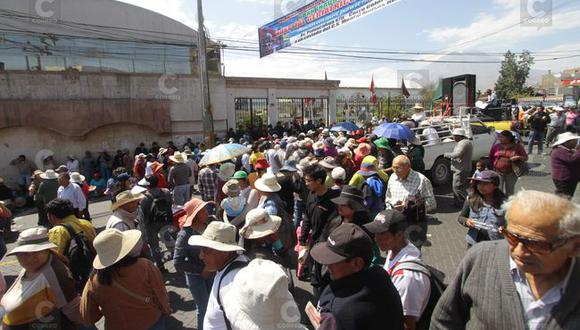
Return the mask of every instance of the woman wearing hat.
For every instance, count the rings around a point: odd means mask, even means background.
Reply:
[[[469,229],[465,238],[469,248],[480,241],[495,240],[501,239],[499,232],[499,227],[505,225],[504,211],[500,207],[506,199],[505,195],[499,188],[500,179],[498,174],[494,171],[484,170],[471,180],[475,182],[475,186],[470,191],[458,218],[458,222]]]
[[[200,247],[192,246],[187,243],[190,237],[202,234],[209,222],[210,218],[207,208],[207,206],[213,202],[205,202],[197,198],[193,198],[184,205],[185,214],[179,220],[181,227],[176,239],[173,259],[176,270],[184,273],[187,287],[188,287],[196,304],[197,318],[197,329],[203,330],[203,321],[213,281],[213,274],[205,269],[205,264],[199,257]]]
[[[141,232],[137,230],[120,231],[115,229],[106,229],[94,239],[94,245],[97,255],[93,262],[94,271],[84,289],[80,306],[80,311],[84,321],[93,324],[105,317],[105,329],[165,329],[165,319],[171,312],[168,295],[159,270],[152,262],[145,258],[139,258],[136,254],[137,246],[141,241]]]
[[[229,223],[234,225],[239,228],[242,226],[245,218],[245,216],[249,209],[247,207],[247,200],[241,197],[241,188],[239,183],[236,179],[232,179],[225,183],[222,189],[224,193],[227,197],[222,200],[220,207],[221,210],[223,210],[222,216],[222,220]]]
[[[272,216],[278,216],[282,218],[283,224],[280,230],[280,236],[285,246],[288,247],[294,246],[296,242],[296,238],[294,234],[292,224],[290,221],[290,215],[285,211],[286,207],[286,202],[281,200],[278,193],[281,189],[281,187],[277,180],[276,176],[267,172],[261,178],[256,181],[255,186],[261,197],[257,207],[267,210],[265,211]]]
[[[152,175],[158,178],[158,185],[157,183],[158,188],[169,188],[169,185],[165,176],[162,170],[163,170],[164,165],[158,161],[154,161],[151,165]]]
[[[79,297],[75,289],[74,281],[66,264],[65,258],[53,251],[57,246],[49,241],[47,229],[43,227],[37,227],[23,230],[19,236],[14,249],[6,255],[15,255],[22,269],[20,273],[12,285],[4,295],[0,303],[5,314],[2,319],[2,329],[76,329],[81,320],[78,307]],[[42,302],[42,308],[39,307]]]
[[[128,190],[119,193],[116,197],[114,202],[111,207],[111,211],[113,212],[106,225],[106,229],[113,228],[122,231],[137,229],[137,220],[139,204],[141,200],[146,196],[141,193],[133,193]]]
[[[515,137],[509,130],[504,130],[498,135],[499,142],[492,146],[489,156],[490,165],[495,172],[499,175],[500,181],[499,187],[507,197],[511,196],[514,192],[515,185],[518,179],[513,170],[513,162],[520,161],[528,161],[528,156],[524,148],[520,143],[516,143]]]
[[[385,184],[388,183],[389,177],[386,171],[379,169],[377,171],[378,165],[378,161],[376,157],[372,156],[366,156],[363,160],[359,171],[354,174],[348,184],[357,188],[362,189],[364,183],[367,177],[365,172],[366,170],[363,165],[366,164],[372,164],[375,172],[381,179]]]
[[[246,216],[245,220],[245,224],[239,231],[240,236],[243,237],[244,248],[249,259],[261,258],[273,261],[287,269],[291,268],[291,261],[288,252],[288,247],[279,239],[278,234],[282,221],[280,217],[268,214],[264,209],[257,208],[249,211]]]
[[[575,192],[577,185],[580,180],[580,149],[578,149],[578,144],[579,136],[570,132],[559,134],[551,152],[552,173],[552,177],[556,190],[554,193],[564,195],[571,199]]]

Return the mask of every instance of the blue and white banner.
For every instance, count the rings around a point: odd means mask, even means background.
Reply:
[[[260,57],[263,57],[304,40],[308,39],[355,20],[399,1],[400,0],[316,0],[298,9],[259,28]]]

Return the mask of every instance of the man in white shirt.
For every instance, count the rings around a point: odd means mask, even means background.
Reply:
[[[429,322],[429,320],[423,320],[421,317],[427,306],[431,292],[430,279],[425,273],[409,269],[409,265],[423,264],[421,257],[421,253],[418,248],[408,241],[405,236],[405,231],[408,226],[408,222],[405,217],[401,212],[394,210],[387,210],[379,213],[373,222],[365,225],[365,228],[375,235],[375,240],[379,247],[383,251],[388,251],[386,262],[384,267],[391,277],[392,281],[400,296],[403,309],[405,329],[415,329],[419,321],[424,322]]]
[[[79,186],[70,182],[70,176],[68,172],[63,173],[59,174],[58,183],[59,181],[60,186],[57,191],[57,197],[63,199],[70,200],[75,210],[76,216],[80,218],[83,210],[86,208],[86,199],[82,190]]]
[[[246,266],[248,262],[248,258],[242,254],[245,250],[237,244],[236,239],[237,228],[233,225],[215,221],[210,223],[205,230],[202,235],[194,235],[189,238],[188,244],[192,246],[202,247],[199,256],[205,265],[204,273],[216,272],[210,294],[204,319],[203,330],[220,330],[227,329],[230,322],[221,307],[227,304],[238,304],[234,301],[224,301],[224,298],[232,287],[231,285],[240,269]]]
[[[73,155],[69,155],[68,157],[67,155],[67,162],[66,166],[68,169],[68,170],[70,173],[75,172],[79,172],[80,165],[78,160]]]
[[[403,155],[395,157],[392,164],[392,168],[394,172],[389,179],[386,194],[386,209],[396,209],[400,211],[404,210],[408,202],[414,202],[419,198],[425,199],[425,208],[427,213],[432,213],[436,211],[437,205],[434,195],[431,183],[424,175],[411,169],[411,164],[409,158]]]

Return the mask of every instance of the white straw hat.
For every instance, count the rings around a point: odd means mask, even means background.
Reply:
[[[174,162],[177,163],[184,163],[186,160],[187,156],[179,152],[175,152],[172,156],[169,156],[169,159]]]
[[[70,182],[74,183],[78,183],[80,184],[85,181],[86,178],[78,172],[72,172],[70,175]]]
[[[54,170],[50,169],[48,170],[47,170],[42,174],[39,176],[43,179],[57,179],[58,177],[58,175]]]
[[[236,244],[236,234],[237,230],[235,226],[223,222],[215,221],[210,223],[204,231],[202,235],[194,235],[189,238],[188,244],[192,246],[200,246],[224,252],[245,251],[245,249]]]
[[[131,202],[143,199],[146,196],[141,193],[133,193],[132,191],[128,190],[129,191],[124,191],[119,193],[115,198],[116,200],[111,206],[111,211],[115,211],[116,210],[120,207]]]
[[[260,238],[276,233],[280,227],[282,219],[277,216],[272,216],[267,213],[265,209],[261,208],[257,208],[249,211],[246,216],[245,220],[245,224],[241,230],[240,228],[240,235],[246,239],[255,239]]]
[[[122,232],[113,228],[103,230],[95,238],[93,244],[97,254],[93,262],[93,267],[96,269],[103,269],[115,264],[129,254],[141,239],[141,232],[138,230],[128,230]]]
[[[566,133],[559,134],[556,139],[557,140],[553,143],[553,147],[560,145],[571,140],[576,140],[580,139],[580,136],[571,132],[564,132]]]
[[[265,173],[261,178],[256,180],[254,184],[255,188],[260,191],[265,192],[277,192],[281,190],[281,186],[280,185],[277,181],[277,179],[275,175],[270,173]]]
[[[50,249],[57,248],[55,244],[49,241],[48,234],[48,230],[43,227],[35,227],[24,230],[20,233],[16,242],[17,248],[16,246],[13,250],[6,254],[6,256],[12,255],[20,253],[37,252]]]
[[[300,322],[300,312],[295,301],[288,290],[288,277],[279,265],[271,261],[257,258],[253,260],[237,273],[224,299],[229,304],[224,304],[224,310],[234,328],[248,330],[275,329],[307,329]]]
[[[465,129],[461,128],[457,128],[453,130],[452,133],[453,136],[460,136],[467,137]]]

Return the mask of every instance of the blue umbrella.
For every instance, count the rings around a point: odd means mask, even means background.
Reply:
[[[381,137],[399,140],[411,140],[415,135],[407,126],[397,123],[385,123],[382,124],[374,130],[373,129],[373,134],[379,137]]]
[[[359,127],[353,123],[351,122],[342,122],[337,124],[330,129],[331,131],[340,132],[347,132],[359,130]]]

